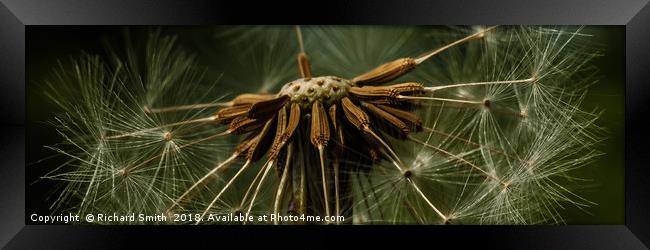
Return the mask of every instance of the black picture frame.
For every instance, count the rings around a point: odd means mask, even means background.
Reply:
[[[296,242],[319,236],[323,245],[336,245],[350,239],[365,244],[410,244],[419,238],[433,243],[458,247],[469,245],[500,248],[585,249],[646,249],[650,242],[650,176],[646,163],[650,161],[647,142],[650,137],[645,119],[650,113],[645,105],[650,98],[650,5],[647,0],[591,1],[587,0],[485,1],[450,1],[444,2],[403,0],[380,2],[367,0],[350,2],[338,1],[292,3],[239,1],[220,1],[144,0],[136,1],[42,0],[0,0],[0,164],[0,245],[13,249],[54,248],[112,248],[131,246],[128,242],[132,240],[147,242],[147,246],[175,244],[217,247],[212,244],[224,239],[245,248],[249,243],[274,244],[285,248],[281,240],[286,239]],[[548,24],[571,25],[624,25],[626,32],[626,79],[625,136],[626,144],[625,225],[503,226],[366,226],[360,227],[340,226],[283,226],[279,227],[259,226],[252,227],[228,226],[68,226],[25,225],[25,27],[31,25],[195,25],[218,24],[406,24],[413,25],[442,24]]]

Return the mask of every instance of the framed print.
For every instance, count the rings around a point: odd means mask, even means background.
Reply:
[[[208,238],[219,240],[266,238],[282,244],[314,244],[310,239],[363,239],[372,243],[422,236],[456,240],[457,244],[507,248],[603,248],[644,249],[649,242],[645,158],[645,108],[648,59],[647,39],[650,10],[645,0],[594,4],[586,1],[520,3],[512,0],[494,3],[364,2],[332,2],[316,8],[299,5],[268,3],[245,9],[247,3],[223,2],[140,1],[125,3],[73,1],[4,1],[2,7],[2,87],[0,103],[4,112],[2,141],[3,231],[0,241],[8,248],[88,248],[121,246],[131,239],[164,246],[174,237],[192,241]]]

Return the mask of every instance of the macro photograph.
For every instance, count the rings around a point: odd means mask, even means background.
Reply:
[[[597,26],[477,25],[473,26],[325,25],[89,26],[31,26],[26,29],[25,211],[27,224],[171,225],[530,225],[608,225],[625,223],[625,26]]]

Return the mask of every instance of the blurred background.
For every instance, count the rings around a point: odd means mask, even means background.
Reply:
[[[182,47],[193,48],[192,36],[210,31],[212,27],[155,27],[67,26],[27,26],[26,69],[26,110],[27,114],[26,129],[26,184],[26,213],[51,214],[50,207],[56,196],[59,183],[38,179],[62,162],[62,157],[51,157],[56,154],[43,146],[58,143],[61,139],[53,127],[47,124],[59,110],[43,94],[43,84],[60,62],[65,65],[83,52],[107,57],[106,43],[123,44],[124,33],[127,28],[132,40],[143,38],[152,30],[160,28],[163,34],[177,34]],[[592,39],[593,45],[604,54],[591,62],[600,70],[597,76],[599,80],[590,90],[582,105],[582,110],[603,112],[597,124],[606,129],[605,140],[598,146],[603,155],[589,166],[577,170],[572,174],[590,181],[580,183],[582,189],[578,191],[584,198],[598,204],[585,210],[581,210],[573,206],[566,206],[563,214],[567,224],[624,224],[625,205],[624,200],[624,135],[625,71],[625,26],[587,26],[582,33],[593,35]]]

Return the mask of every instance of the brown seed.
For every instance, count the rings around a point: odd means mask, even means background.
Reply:
[[[423,90],[423,86],[418,83],[402,83],[393,85],[385,86],[373,86],[353,87],[350,89],[350,93],[361,99],[377,104],[398,104],[402,101],[398,97],[399,95],[403,95],[420,94]]]
[[[246,104],[242,105],[239,105],[220,109],[216,114],[216,121],[221,124],[229,122],[238,117],[247,115],[248,110],[251,106],[251,104]]]
[[[349,92],[353,95],[363,100],[370,101],[374,103],[391,104],[396,104],[400,101],[395,97],[399,94],[386,87],[368,86],[363,87],[351,87]]]
[[[331,123],[337,137],[336,139],[341,146],[340,149],[342,149],[344,144],[343,132],[342,127],[338,126],[337,117],[337,107],[334,103],[329,109],[329,114]]]
[[[409,82],[405,83],[402,83],[386,86],[393,89],[399,93],[400,94],[418,94],[423,92],[424,88],[422,84],[414,82]]]
[[[284,133],[282,141],[286,142],[287,141],[288,141],[293,134],[299,123],[301,115],[301,109],[299,104],[295,103],[294,102],[291,106],[290,113],[288,121],[287,128]]]
[[[240,134],[249,132],[259,128],[264,125],[265,120],[251,119],[247,117],[241,116],[236,118],[230,123],[230,127],[229,130],[234,134]]]
[[[362,102],[362,106],[390,124],[398,128],[403,134],[405,136],[409,134],[410,130],[407,125],[398,118],[372,104],[366,102]]]
[[[329,116],[333,127],[335,129],[337,128],[336,115],[336,111],[337,109],[336,104],[332,104],[334,105],[331,105],[328,111]]]
[[[369,126],[370,122],[368,117],[366,113],[362,111],[359,107],[354,104],[348,97],[344,97],[341,102],[346,119],[354,126],[359,130],[363,130]]]
[[[363,85],[367,83],[381,83],[389,81],[401,76],[407,72],[415,68],[416,64],[415,60],[411,58],[401,58],[391,62],[381,65],[363,74],[353,78],[352,83],[359,86]]]
[[[315,83],[319,86],[323,86],[324,84],[324,80],[319,80]]]
[[[236,155],[241,156],[246,154],[253,144],[257,143],[256,140],[260,139],[255,135],[257,134],[253,133],[243,140],[235,147],[234,151]]]
[[[281,150],[282,145],[282,136],[286,130],[287,119],[286,108],[283,108],[278,111],[277,118],[277,124],[274,138],[269,151],[269,158],[271,158],[277,156]]]
[[[410,112],[400,109],[384,105],[378,105],[379,108],[399,118],[408,124],[412,127],[415,128],[416,131],[420,131],[422,128],[422,122],[420,118],[416,115]]]
[[[274,141],[271,147],[271,151],[269,154],[269,159],[275,159],[279,154],[282,148],[291,137],[292,136],[300,121],[300,117],[301,117],[300,113],[301,109],[299,104],[293,102],[290,108],[290,112],[286,128],[281,135],[279,139]]]
[[[301,76],[305,78],[307,80],[311,79],[312,75],[311,74],[311,69],[310,64],[308,58],[304,53],[300,53],[297,59]]]
[[[301,86],[299,85],[297,85],[293,87],[293,91],[296,92],[300,90]]]
[[[328,141],[330,136],[329,125],[327,118],[327,114],[323,106],[319,101],[315,101],[312,106],[311,121],[311,136],[310,136],[312,144],[317,147],[320,146],[327,146]]]
[[[268,117],[277,113],[277,111],[285,105],[288,100],[289,102],[290,96],[284,95],[273,99],[257,102],[252,105],[248,111],[248,118],[254,119],[258,119]]]
[[[240,105],[251,104],[261,101],[272,99],[276,97],[275,95],[259,94],[242,94],[233,99],[232,104],[234,106]]]
[[[258,137],[248,151],[247,155],[247,159],[253,162],[258,160],[268,151],[272,136],[270,136],[274,127],[273,124],[276,119],[269,119],[259,133],[255,133]]]

